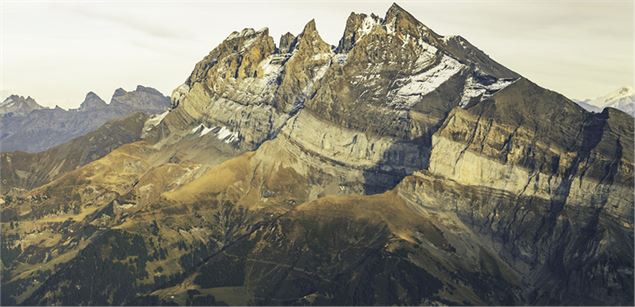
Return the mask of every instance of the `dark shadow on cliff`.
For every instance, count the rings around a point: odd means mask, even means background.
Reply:
[[[453,76],[434,91],[422,97],[420,101],[412,107],[406,118],[407,123],[402,123],[399,133],[406,134],[397,139],[407,139],[409,134],[413,132],[413,126],[419,129],[419,136],[409,141],[396,142],[384,153],[384,157],[374,166],[364,171],[364,193],[369,194],[382,193],[393,188],[405,177],[417,170],[427,169],[428,167],[432,144],[432,135],[438,131],[446,121],[453,109],[457,107],[461,101],[463,88],[468,77],[483,78],[478,74],[473,74],[467,71]],[[485,83],[494,81],[484,79]],[[413,116],[415,112],[417,116]]]
[[[383,157],[377,164],[363,171],[364,181],[364,193],[368,195],[382,193],[392,189],[405,177],[411,174],[415,171],[427,168],[431,150],[431,135],[421,137],[409,142],[399,142],[392,145],[384,153]]]

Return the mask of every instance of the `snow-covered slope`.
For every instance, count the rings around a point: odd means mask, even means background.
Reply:
[[[589,99],[582,101],[575,101],[582,107],[589,111],[597,112],[601,112],[604,108],[609,107],[621,110],[635,117],[635,91],[632,86],[625,86],[604,96],[593,99]]]

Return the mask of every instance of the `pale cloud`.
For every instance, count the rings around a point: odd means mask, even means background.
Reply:
[[[131,89],[140,84],[154,87],[167,94],[185,80],[197,62],[234,30],[268,27],[276,43],[280,35],[288,31],[298,34],[309,19],[315,18],[319,32],[327,42],[336,45],[343,32],[346,20],[351,11],[383,15],[393,1],[368,1],[338,0],[316,1],[303,0],[229,1],[177,0],[87,1],[66,0],[58,1],[21,1],[2,0],[2,45],[0,95],[5,96],[11,93],[32,96],[46,106],[77,107],[87,91],[94,91],[107,101],[118,86]],[[434,0],[430,1],[398,1],[399,4],[428,26],[441,35],[460,34],[501,63],[543,86],[574,98],[600,96],[623,85],[633,84],[633,0],[581,0],[577,1],[515,0]]]

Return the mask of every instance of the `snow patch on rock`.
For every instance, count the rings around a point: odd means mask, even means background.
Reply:
[[[363,21],[362,24],[361,28],[359,29],[360,37],[369,33],[370,33],[375,26],[380,24],[380,20],[377,18],[371,15],[372,16],[366,16]]]
[[[393,104],[400,105],[407,108],[411,108],[424,96],[433,91],[450,78],[460,72],[465,66],[454,59],[444,55],[438,64],[418,74],[402,79],[395,80],[395,84],[404,84],[389,93],[389,97],[394,97]]]
[[[170,111],[168,110],[160,114],[156,115],[152,117],[146,121],[146,125],[154,127],[160,124],[164,118],[168,115]]]
[[[272,55],[267,58],[260,63],[263,73],[261,80],[261,86],[265,87],[275,85],[277,81],[276,81],[280,75],[282,71],[283,66],[281,62]]]
[[[214,127],[210,128],[208,128],[204,126],[203,125],[201,132],[200,131],[200,136],[204,136],[205,135],[212,131]]]
[[[225,127],[221,127],[218,131],[217,134],[217,138],[224,141],[226,143],[230,143],[238,139],[238,134],[239,133],[233,132],[229,129]]]
[[[190,133],[194,134],[198,134],[199,137],[202,137],[210,133],[215,134],[216,138],[224,142],[229,144],[238,141],[239,137],[238,132],[235,132],[228,128],[224,126],[216,126],[208,127],[203,124],[199,124],[199,125],[193,128]]]
[[[482,81],[480,78],[475,78],[474,76],[470,76],[466,81],[461,100],[459,104],[460,107],[465,108],[476,103],[483,101],[491,97],[492,95],[516,81],[511,79],[497,79],[491,83]]]
[[[142,137],[144,137],[146,133],[153,129],[155,127],[159,125],[168,114],[169,114],[170,110],[168,110],[160,114],[152,116],[150,119],[146,120],[144,124],[142,135]]]

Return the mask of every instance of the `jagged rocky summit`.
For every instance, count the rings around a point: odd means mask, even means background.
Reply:
[[[59,176],[37,176],[39,186],[27,191],[6,193],[2,207],[2,304],[48,304],[313,305],[462,305],[633,305],[633,119],[612,107],[598,113],[587,112],[568,98],[537,85],[493,60],[462,37],[438,35],[396,4],[382,17],[352,13],[337,48],[323,41],[311,20],[298,35],[284,34],[277,46],[267,29],[235,32],[197,63],[191,75],[172,94],[172,109],[144,121],[142,140],[119,147],[103,157]],[[16,163],[12,174],[28,168]]]
[[[0,105],[0,115],[9,114],[24,115],[34,110],[43,109],[43,107],[37,103],[34,99],[29,96],[25,98],[26,97],[15,95],[11,95],[4,100]]]

